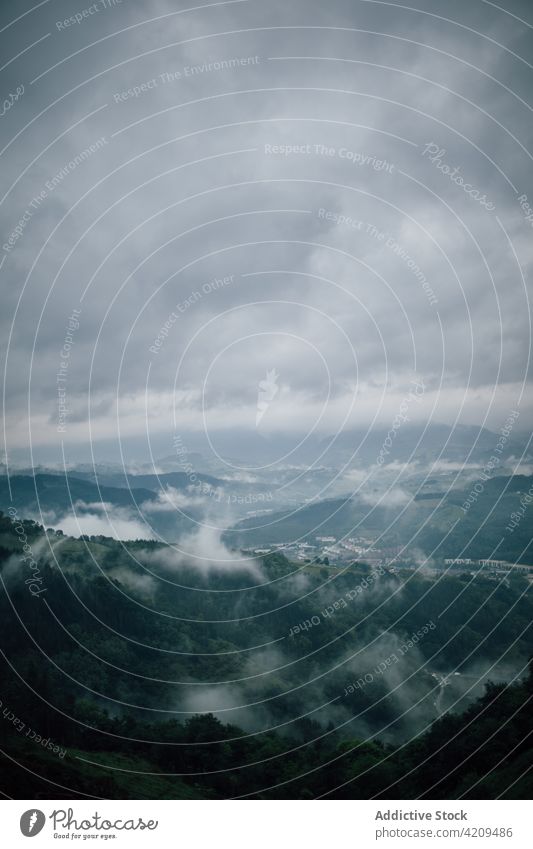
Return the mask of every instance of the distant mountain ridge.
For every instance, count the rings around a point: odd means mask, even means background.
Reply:
[[[38,512],[41,506],[46,510],[63,511],[71,510],[72,504],[81,501],[87,503],[108,502],[120,507],[135,507],[135,501],[139,503],[157,498],[156,492],[145,487],[135,488],[135,498],[124,488],[99,485],[71,474],[67,476],[63,475],[36,474],[35,476],[15,475],[9,479],[9,485],[7,477],[0,478],[0,509],[4,510],[11,506],[28,511]]]

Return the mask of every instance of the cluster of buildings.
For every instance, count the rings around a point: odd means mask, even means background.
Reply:
[[[315,536],[313,542],[296,542],[278,543],[248,551],[256,555],[268,554],[274,551],[281,551],[289,560],[341,567],[356,561],[362,562],[373,568],[386,567],[391,573],[397,573],[399,569],[418,569],[424,573],[437,576],[442,574],[443,568],[470,572],[471,576],[482,572],[485,577],[496,579],[505,578],[511,572],[522,575],[533,582],[533,565],[522,564],[496,559],[450,558],[426,564],[420,564],[419,557],[410,557],[408,551],[402,551],[399,546],[376,548],[373,539],[358,537],[339,539],[331,535]]]
[[[373,547],[374,540],[362,537],[355,537],[344,539],[338,539],[334,536],[328,535],[326,536],[315,536],[313,542],[295,542],[275,543],[267,547],[255,548],[252,553],[259,555],[279,551],[292,560],[306,562],[317,562],[340,566],[358,560],[363,561],[372,567],[392,563],[398,557],[398,549],[383,548],[379,549]]]
[[[507,575],[512,572],[516,574],[521,574],[529,580],[533,581],[533,565],[516,563],[503,560],[491,559],[451,558],[445,558],[444,565],[447,567],[470,571],[472,575],[477,574],[481,569],[486,577],[499,577]]]

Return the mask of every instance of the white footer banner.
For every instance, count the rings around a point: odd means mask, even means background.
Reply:
[[[340,846],[344,849],[365,849],[370,846],[419,848],[432,847],[490,847],[500,849],[532,849],[533,836],[528,814],[529,803],[525,801],[433,801],[429,802],[375,801],[235,801],[143,800],[109,801],[7,800],[0,803],[0,824],[1,844],[7,848],[27,846],[29,840],[35,840],[34,847],[69,844],[127,847],[171,847],[237,849],[290,849]]]

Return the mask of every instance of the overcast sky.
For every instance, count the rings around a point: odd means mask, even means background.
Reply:
[[[281,431],[331,433],[342,427],[390,423],[417,380],[420,398],[408,407],[411,420],[484,424],[498,431],[513,408],[521,410],[520,429],[531,425],[529,287],[533,255],[533,179],[532,154],[533,10],[529,2],[419,2],[422,11],[392,2],[243,0],[203,4],[125,0],[120,3],[43,2],[33,9],[25,2],[2,2],[2,86],[1,223],[2,333],[6,367],[6,453],[26,457],[28,446],[73,460],[92,440],[96,446],[121,438],[147,446],[147,434],[171,454],[174,434],[242,428],[269,435]]]

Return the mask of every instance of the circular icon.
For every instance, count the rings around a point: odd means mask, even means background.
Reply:
[[[27,837],[33,837],[40,833],[44,826],[46,821],[46,818],[43,812],[37,809],[31,809],[22,814],[20,821],[20,828],[23,835]]]

